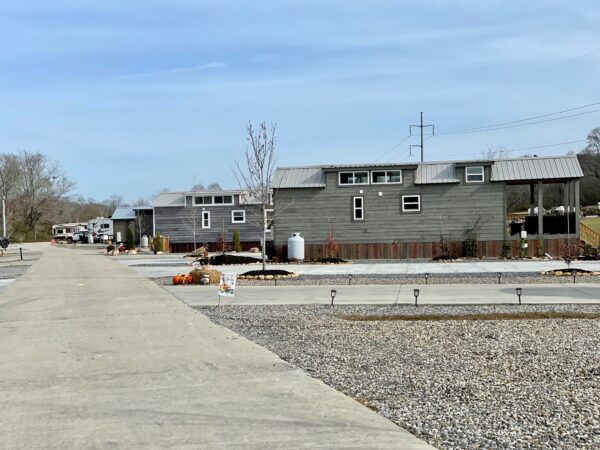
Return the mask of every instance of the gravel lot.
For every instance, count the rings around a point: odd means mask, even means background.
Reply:
[[[348,306],[250,306],[196,307],[213,320],[266,347],[286,360],[387,417],[435,446],[446,449],[499,448],[591,449],[600,447],[600,320],[581,319],[573,320],[450,321],[378,321],[356,322],[339,319],[339,314],[425,314],[542,311],[580,311],[600,313],[600,305],[480,306],[431,307],[387,306]]]

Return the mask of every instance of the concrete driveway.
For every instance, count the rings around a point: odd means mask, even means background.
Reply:
[[[85,250],[75,251],[47,246],[41,259],[0,296],[0,424],[0,448],[205,448],[210,449],[317,448],[351,448],[428,449],[432,447],[355,401],[291,366],[269,351],[212,322],[142,276],[107,257]]]

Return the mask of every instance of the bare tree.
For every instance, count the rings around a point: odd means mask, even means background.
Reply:
[[[115,210],[119,206],[123,206],[124,200],[123,196],[114,194],[103,201],[102,204],[104,207],[101,215],[104,217],[110,217]]]
[[[214,183],[210,183],[206,188],[207,191],[214,192],[218,192],[223,190],[219,184],[220,183],[212,182]]]
[[[250,122],[246,128],[247,134],[247,142],[243,164],[236,160],[234,172],[239,184],[247,193],[249,200],[258,206],[259,210],[257,221],[262,231],[261,251],[262,255],[262,269],[266,271],[266,240],[269,224],[269,218],[268,214],[272,206],[272,194],[271,185],[275,170],[275,152],[276,140],[275,135],[276,127],[273,123],[269,128],[266,123],[262,121],[256,130]]]
[[[43,154],[23,151],[18,154],[20,166],[20,181],[18,185],[18,195],[24,224],[35,232],[35,226],[44,219],[52,220],[57,206],[75,186],[73,182],[68,179],[58,164],[50,161]]]
[[[510,151],[506,147],[501,145],[495,149],[489,145],[487,151],[482,153],[483,158],[489,160],[508,158]]]
[[[192,233],[194,250],[196,250],[197,242],[197,234],[201,229],[201,225],[202,215],[201,208],[192,205],[189,207],[184,207],[184,214],[181,218],[181,222],[187,230],[188,230]]]

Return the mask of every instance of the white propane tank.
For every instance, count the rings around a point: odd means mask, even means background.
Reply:
[[[304,239],[300,235],[300,233],[292,233],[292,236],[288,240],[288,260],[293,261],[302,261],[304,258]]]
[[[92,232],[88,233],[88,238],[87,236],[88,242],[89,244],[93,244],[94,242],[94,238],[92,233],[90,233]]]
[[[117,232],[117,237],[116,241],[118,242],[122,242],[122,239],[121,232]]]
[[[148,248],[149,244],[148,236],[144,235],[143,234],[141,241],[141,247],[144,248]]]

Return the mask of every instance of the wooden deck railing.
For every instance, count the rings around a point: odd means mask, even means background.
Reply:
[[[580,239],[593,247],[600,247],[600,233],[594,230],[582,222],[580,224]]]

